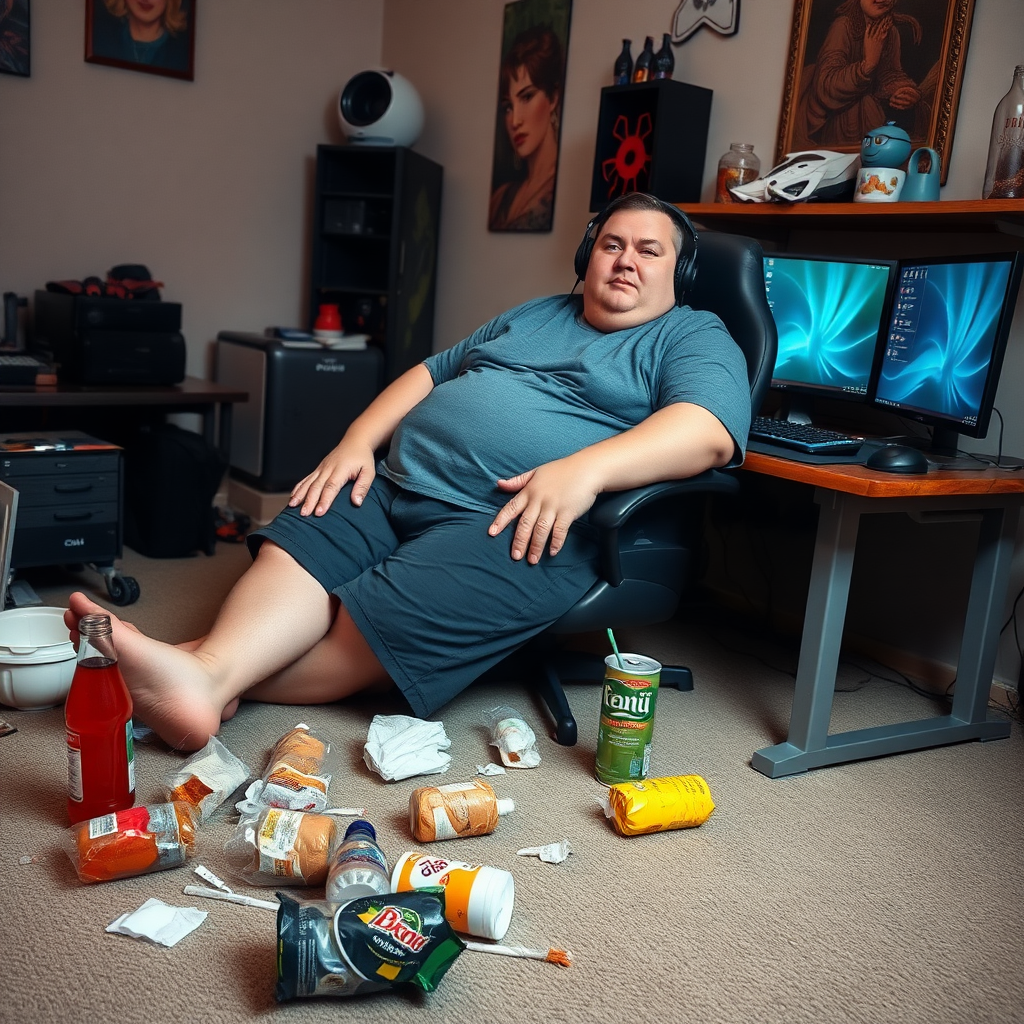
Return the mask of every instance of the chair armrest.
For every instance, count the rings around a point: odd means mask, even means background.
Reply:
[[[619,530],[637,510],[654,502],[690,494],[707,493],[736,493],[739,489],[739,480],[733,473],[712,469],[689,478],[655,483],[623,491],[608,492],[599,496],[589,514],[589,522],[599,530],[599,560],[601,577],[612,586],[619,586],[623,580],[619,544]]]

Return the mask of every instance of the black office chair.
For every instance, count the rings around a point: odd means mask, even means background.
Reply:
[[[666,621],[675,614],[702,536],[704,507],[708,494],[737,492],[739,485],[734,472],[713,469],[693,477],[600,496],[589,517],[601,532],[600,579],[583,598],[525,650],[525,656],[541,658],[538,690],[555,718],[555,739],[564,746],[576,743],[577,727],[562,687],[562,679],[602,680],[605,660],[599,655],[559,650],[552,637]],[[765,293],[761,246],[751,238],[704,230],[699,237],[696,279],[685,300],[693,308],[712,311],[720,317],[746,358],[753,412],[757,413],[771,379],[777,351],[777,330]],[[660,685],[692,690],[692,674],[687,667],[663,666]]]

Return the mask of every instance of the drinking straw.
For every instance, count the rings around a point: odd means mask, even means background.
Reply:
[[[552,948],[546,949],[534,949],[518,946],[493,945],[474,941],[464,940],[465,947],[472,951],[489,953],[522,958],[535,959],[553,963],[559,966],[566,967],[571,966],[571,953],[564,950]]]
[[[625,669],[624,663],[619,651],[611,628],[607,628],[607,633],[612,649],[616,658],[618,667],[621,669]]]

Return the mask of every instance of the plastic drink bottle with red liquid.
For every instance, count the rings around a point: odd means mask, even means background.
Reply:
[[[117,663],[109,616],[95,614],[82,617],[79,623],[80,641],[76,668],[65,707],[68,765],[68,813],[71,824],[132,807],[135,800],[134,758],[132,726],[133,703]]]

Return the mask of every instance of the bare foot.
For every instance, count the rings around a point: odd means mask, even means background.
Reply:
[[[237,700],[227,703],[216,698],[216,679],[201,657],[146,636],[79,592],[71,595],[65,621],[72,633],[77,634],[78,619],[85,614],[96,613],[110,615],[114,644],[123,676],[133,699],[134,713],[172,747],[188,751],[200,749],[217,732],[224,712]]]

